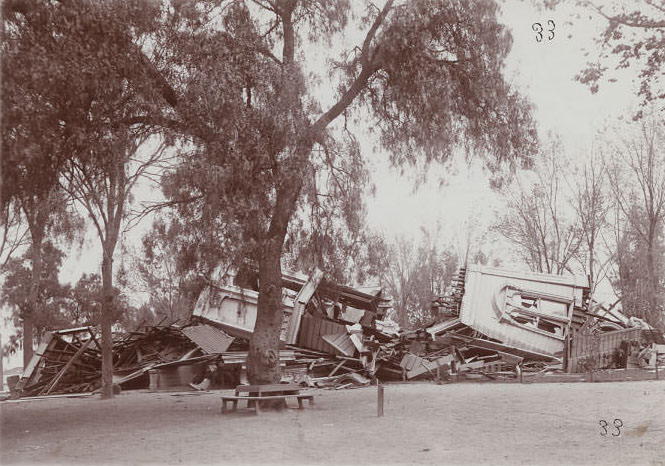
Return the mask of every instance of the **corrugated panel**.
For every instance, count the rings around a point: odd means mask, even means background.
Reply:
[[[500,340],[505,344],[548,354],[561,353],[564,349],[564,336],[546,332],[535,331],[498,320],[503,307],[505,298],[498,296],[503,287],[508,285],[538,293],[550,295],[572,300],[579,305],[581,305],[584,280],[577,277],[567,277],[529,273],[519,273],[492,268],[473,266],[467,270],[465,281],[465,291],[459,317],[461,322],[490,337]]]
[[[340,351],[332,348],[329,343],[322,339],[322,335],[329,335],[346,333],[346,327],[336,322],[330,321],[315,317],[309,314],[305,314],[302,318],[297,344],[302,347],[322,351],[327,353],[345,355]]]
[[[209,325],[198,325],[183,328],[181,331],[185,335],[197,345],[207,354],[217,354],[225,352],[234,340],[234,337],[228,335],[224,332],[216,328]]]

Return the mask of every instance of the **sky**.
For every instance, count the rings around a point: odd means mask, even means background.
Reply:
[[[589,154],[595,138],[622,115],[629,115],[637,103],[629,77],[609,86],[602,86],[598,94],[591,94],[587,87],[572,80],[586,62],[582,49],[589,48],[593,57],[595,46],[593,40],[603,28],[603,20],[586,14],[570,22],[578,7],[567,5],[559,6],[556,11],[539,10],[528,1],[508,0],[502,3],[502,21],[512,30],[513,46],[506,62],[505,77],[532,102],[540,136],[545,139],[549,133],[558,134],[570,157],[584,157]],[[432,230],[439,226],[441,244],[456,247],[462,241],[471,218],[476,217],[475,229],[481,232],[486,230],[493,217],[493,211],[502,207],[498,195],[489,188],[487,174],[477,165],[457,164],[453,170],[433,166],[429,180],[414,191],[413,176],[389,167],[386,154],[368,152],[368,160],[376,195],[367,197],[367,221],[369,226],[389,238],[399,236],[418,239],[422,227]],[[61,281],[73,283],[84,273],[99,272],[100,266],[99,242],[91,228],[86,237],[83,249],[73,248],[61,271]],[[538,42],[531,25],[537,21],[545,25],[549,19],[555,22],[554,39]],[[145,220],[127,236],[126,243],[131,247],[150,226],[150,220]],[[135,197],[158,195],[145,186]],[[309,65],[315,67],[323,64],[326,57],[320,56]],[[356,35],[344,38],[350,42],[358,42]],[[371,141],[361,141],[362,147],[371,147]],[[439,179],[445,179],[445,184],[440,186]]]
[[[506,61],[505,76],[516,88],[532,102],[540,137],[544,140],[551,133],[560,137],[569,155],[575,159],[589,155],[595,139],[608,125],[622,115],[630,114],[636,103],[631,83],[625,81],[602,87],[598,94],[591,94],[588,88],[572,79],[587,63],[581,48],[595,49],[593,39],[603,28],[603,20],[585,15],[571,24],[571,15],[578,11],[576,7],[560,7],[555,11],[540,11],[528,2],[509,0],[503,4],[502,20],[512,31],[513,47]],[[489,189],[486,174],[476,166],[458,168],[459,172],[447,178],[448,184],[440,189],[436,177],[414,193],[412,184],[379,158],[375,158],[374,181],[376,185],[376,197],[368,199],[369,223],[389,235],[417,236],[420,227],[433,225],[437,220],[449,225],[459,225],[467,218],[470,211],[485,219],[493,209],[500,207],[497,194]],[[531,26],[535,22],[546,23],[550,18],[555,22],[555,38],[550,41],[536,42]]]

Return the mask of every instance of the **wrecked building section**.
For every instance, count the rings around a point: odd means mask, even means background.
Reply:
[[[489,338],[517,348],[562,358],[564,350],[566,336],[572,317],[574,307],[583,307],[583,291],[588,288],[588,280],[577,277],[568,277],[529,273],[518,273],[489,267],[469,266],[464,275],[464,291],[455,320]],[[440,327],[428,330],[435,336],[453,322],[443,322]]]
[[[365,372],[365,376],[354,379],[359,383],[369,383],[369,377],[373,377],[377,369],[376,357],[379,342],[387,343],[393,338],[376,329],[375,322],[383,318],[390,302],[383,298],[379,288],[372,294],[324,280],[321,270],[316,270],[308,277],[285,273],[282,278],[283,294],[283,322],[280,339],[284,347],[295,351],[296,361],[283,365],[282,372],[284,381],[304,380],[307,376],[312,383],[325,383],[324,377],[340,377],[335,373]],[[194,308],[192,319],[218,326],[231,335],[246,339],[251,335],[256,319],[258,290],[239,287],[219,280],[203,291]]]
[[[643,367],[654,367],[659,353],[659,344],[664,343],[662,334],[655,332],[643,321],[622,315],[613,305],[608,308],[589,300],[589,285],[586,278],[514,271],[474,265],[461,270],[448,296],[437,300],[435,304],[442,308],[449,318],[428,328],[428,332],[437,340],[445,339],[472,348],[483,348],[504,355],[523,358],[520,367],[546,367],[545,362],[558,363],[549,367],[574,372],[583,372],[591,365],[596,369],[636,367],[628,363],[627,354],[646,354],[651,347],[652,365]]]
[[[50,332],[45,335],[30,363],[13,389],[24,396],[34,396],[92,391],[100,386],[101,360],[101,347],[90,326]]]
[[[122,335],[114,335],[113,350],[113,382],[120,389],[148,388],[156,389],[232,387],[246,380],[246,360],[257,311],[258,291],[231,284],[214,283],[202,292],[188,324],[147,326]],[[324,281],[322,272],[317,270],[309,277],[284,274],[284,318],[281,336],[280,363],[283,380],[306,384],[329,383],[328,379],[374,367],[370,352],[364,344],[364,325],[371,326],[378,316],[382,317],[387,303],[380,295],[380,290],[372,294]],[[100,388],[101,368],[101,351],[93,331],[87,327],[49,333],[14,391],[21,396],[94,391]],[[390,337],[368,327],[367,341],[389,341]],[[345,383],[364,384],[370,380],[358,373]]]
[[[516,379],[526,373],[575,372],[609,368],[652,368],[665,362],[665,339],[643,321],[622,315],[616,306],[605,307],[590,300],[588,282],[584,278],[520,272],[481,266],[461,268],[446,294],[433,302],[442,320],[422,329],[400,330],[386,317],[390,304],[379,288],[369,292],[326,281],[318,269],[308,276],[283,273],[283,324],[281,330],[280,366],[283,382],[334,389],[367,385],[374,380],[406,380],[433,379],[440,382],[464,379]],[[230,388],[246,381],[246,360],[258,308],[257,277],[243,282],[247,288],[218,278],[202,292],[186,325],[157,325],[114,336],[113,352],[114,370],[113,379],[118,388],[187,389]],[[93,329],[85,327],[48,333],[14,390],[20,397],[97,391],[101,383],[101,350]]]

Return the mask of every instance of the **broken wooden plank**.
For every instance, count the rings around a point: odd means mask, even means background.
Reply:
[[[328,377],[332,377],[347,361],[346,360],[342,360],[339,364],[337,364],[335,368],[329,373]]]
[[[75,360],[82,354],[93,341],[92,339],[88,339],[79,349],[69,360],[65,365],[49,384],[45,388],[45,394],[48,395],[57,385],[61,379],[67,371],[72,365]]]
[[[444,356],[433,361],[428,360],[412,354],[406,354],[400,363],[400,366],[405,369],[407,379],[413,378],[428,372],[434,375],[438,367],[444,366],[453,361],[453,356]]]

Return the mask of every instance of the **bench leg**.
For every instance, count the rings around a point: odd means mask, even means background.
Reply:
[[[255,400],[254,403],[256,415],[260,415],[260,402],[259,400]]]
[[[301,398],[299,398],[297,399],[298,403],[298,409],[302,409],[304,408],[303,406],[303,402]]]
[[[224,414],[226,410],[226,400],[222,400],[221,414]]]
[[[233,410],[236,411],[238,406],[238,402],[237,400],[233,400]]]
[[[312,406],[314,403],[314,399],[315,398],[311,397],[309,399],[310,406]]]

